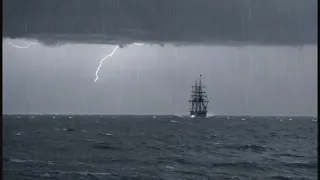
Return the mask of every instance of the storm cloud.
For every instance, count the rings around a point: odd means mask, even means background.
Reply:
[[[115,44],[127,44],[137,41],[153,43],[164,43],[189,44],[193,43],[210,44],[216,43],[221,44],[229,43],[264,44],[317,44],[317,0],[311,0],[195,0],[96,0],[92,1],[82,0],[53,1],[45,0],[3,0],[3,38],[23,38],[36,39],[46,44],[53,44],[61,42]]]

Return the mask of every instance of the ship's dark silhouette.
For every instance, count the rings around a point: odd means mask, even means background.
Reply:
[[[201,78],[201,74],[198,83],[196,80],[194,86],[192,86],[192,93],[190,101],[189,99],[190,105],[190,116],[193,117],[206,117],[207,113],[207,106],[209,102],[209,100],[206,94],[207,93],[202,90],[205,88],[202,84]]]

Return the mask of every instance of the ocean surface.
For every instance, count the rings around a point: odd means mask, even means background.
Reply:
[[[3,160],[2,172],[5,180],[22,179],[38,180],[43,179],[66,180],[73,179],[77,180],[84,179],[100,180],[113,179],[141,179],[145,180],[162,179],[166,180],[191,179],[213,179],[217,180],[232,179],[251,179],[308,180],[317,179],[317,130],[317,117],[239,117],[215,116],[204,119],[192,119],[184,117],[170,116],[119,116],[73,115],[3,115]]]

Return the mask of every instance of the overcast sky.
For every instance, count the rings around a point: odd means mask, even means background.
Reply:
[[[188,43],[192,42],[213,43],[223,43],[238,41],[247,43],[264,44],[317,44],[317,0],[96,0],[92,1],[84,0],[66,0],[62,1],[42,0],[3,0],[3,36],[13,38],[30,37],[40,39],[48,44],[60,40],[80,42],[97,42],[102,43],[127,42],[139,40],[165,43],[172,42]]]
[[[183,3],[178,0],[148,3],[138,0],[133,3],[137,7],[129,9],[128,1],[94,1],[101,4],[85,4],[89,1],[69,1],[63,7],[66,11],[56,12],[58,5],[50,4],[54,1],[28,1],[12,0],[4,2],[3,69],[3,113],[66,113],[85,114],[89,113],[106,114],[187,114],[189,109],[188,103],[191,87],[201,73],[210,101],[208,109],[210,114],[255,115],[317,115],[317,35],[316,0],[304,1],[293,0],[275,1],[222,1],[191,1],[187,0]],[[110,54],[117,44],[130,44],[136,40],[146,42],[144,46],[129,45],[125,48],[118,48],[112,57],[106,59],[100,69],[98,82],[94,83],[95,73],[101,59]],[[38,44],[25,48],[14,47],[10,42],[20,46],[25,46],[37,40]],[[113,9],[112,13],[103,14],[100,6]],[[47,46],[43,44],[60,42],[68,44]],[[162,43],[163,47],[148,43]],[[162,8],[152,10],[155,4]],[[172,42],[184,45],[175,47]],[[113,16],[119,18],[112,21]],[[64,18],[59,17],[63,14]]]

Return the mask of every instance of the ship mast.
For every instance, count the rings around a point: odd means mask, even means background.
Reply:
[[[193,85],[192,87],[192,91],[191,100],[188,101],[191,103],[190,112],[198,113],[201,112],[207,112],[207,108],[208,102],[209,102],[207,97],[206,92],[203,91],[203,88],[206,88],[202,85],[201,76],[200,74],[199,85],[196,80],[194,87]]]

